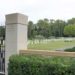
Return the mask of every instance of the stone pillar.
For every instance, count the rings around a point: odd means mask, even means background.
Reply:
[[[13,13],[15,14],[10,14],[6,15],[6,39],[5,40],[6,42],[5,47],[6,45],[5,50],[5,75],[8,75],[8,66],[9,58],[10,56],[15,54],[19,54],[19,50],[26,50],[27,48],[27,29],[28,17],[25,15],[17,13]]]

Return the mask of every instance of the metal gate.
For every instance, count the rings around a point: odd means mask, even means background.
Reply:
[[[1,39],[0,42],[0,75],[5,75],[5,49],[4,40]]]

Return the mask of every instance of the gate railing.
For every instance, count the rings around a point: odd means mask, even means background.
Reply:
[[[2,40],[0,40],[0,75],[4,75],[5,73],[5,50],[4,41]]]

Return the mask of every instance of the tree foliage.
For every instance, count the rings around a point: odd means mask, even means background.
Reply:
[[[75,36],[75,24],[70,24],[72,25],[65,26],[64,30],[64,34],[68,36],[72,36],[70,37]]]
[[[43,19],[38,20],[36,24],[34,24],[31,22],[28,23],[28,28],[29,26],[28,30],[29,28],[28,33],[29,38],[34,37],[35,39],[35,36],[40,35],[46,38],[48,38],[52,36],[59,37],[60,37],[64,36],[63,31],[66,24],[66,22],[62,20],[52,20],[54,19],[49,20],[47,18]]]
[[[68,24],[75,24],[75,18],[70,19],[68,20]]]
[[[54,19],[50,19],[50,20],[46,18],[42,19],[39,19],[37,22],[37,23],[32,22],[34,21],[29,21],[28,24],[28,37],[29,39],[33,39],[37,37],[35,36],[39,36],[39,35],[45,38],[56,37],[62,37],[66,36],[70,37],[71,36],[75,36],[75,18],[69,19],[67,22],[59,19],[55,20]],[[5,27],[4,26],[0,26],[0,37],[5,37]]]
[[[5,39],[5,27],[4,26],[0,26],[0,37],[4,37],[2,38]]]

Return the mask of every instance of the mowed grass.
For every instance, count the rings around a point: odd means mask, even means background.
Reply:
[[[61,41],[62,40],[58,41],[48,41],[45,43],[40,43],[42,42],[38,43],[32,43],[34,44],[29,43],[28,45],[28,49],[39,50],[57,50],[67,48],[71,48],[69,47],[75,46],[75,40],[69,41],[63,41],[65,40]]]

